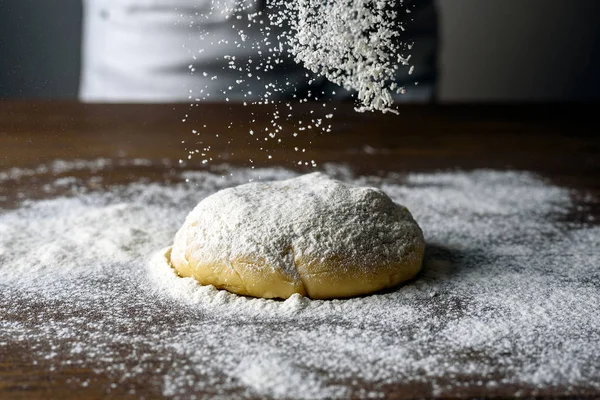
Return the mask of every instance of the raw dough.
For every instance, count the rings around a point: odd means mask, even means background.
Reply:
[[[176,235],[170,255],[171,264],[181,277],[193,277],[203,284],[210,284],[237,294],[268,298],[287,298],[296,293],[316,299],[340,298],[365,294],[394,286],[415,276],[421,267],[425,245],[423,233],[406,208],[395,203],[383,192],[374,188],[360,188],[332,179],[321,173],[313,173],[284,181],[246,184],[220,191],[202,200],[189,215]]]

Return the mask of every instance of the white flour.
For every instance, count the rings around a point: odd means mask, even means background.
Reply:
[[[393,111],[392,93],[403,93],[404,89],[397,86],[395,82],[398,70],[405,67],[412,73],[409,67],[411,43],[401,36],[404,29],[402,14],[411,14],[411,7],[405,6],[403,0],[268,0],[264,11],[259,9],[256,2],[223,0],[212,0],[210,11],[202,17],[210,21],[211,15],[218,14],[231,23],[232,29],[237,32],[238,38],[220,37],[221,32],[200,31],[199,34],[205,44],[205,48],[191,49],[192,61],[196,61],[196,54],[211,52],[217,54],[225,52],[221,57],[225,65],[225,76],[232,71],[239,72],[238,78],[211,95],[225,96],[225,101],[236,100],[238,88],[248,88],[239,101],[261,97],[253,104],[274,104],[277,92],[294,93],[300,102],[312,100],[324,93],[306,92],[297,87],[298,72],[291,76],[279,76],[276,80],[271,76],[272,72],[289,61],[288,56],[314,74],[310,84],[321,76],[346,89],[356,91],[357,111]],[[208,86],[198,92],[190,91],[189,99],[202,100],[212,100]],[[194,64],[189,64],[190,74],[198,73],[214,82],[221,78],[213,71],[196,71]]]
[[[276,152],[267,142],[294,146],[298,154],[292,164],[317,167],[315,161],[305,158],[305,149],[300,149],[292,144],[297,136],[312,132],[320,134],[331,132],[335,107],[328,101],[336,96],[337,91],[314,84],[325,79],[355,93],[355,111],[375,111],[398,113],[393,106],[393,94],[403,94],[406,88],[397,86],[396,77],[399,69],[406,68],[412,73],[409,54],[414,44],[401,37],[404,29],[402,14],[410,14],[412,7],[399,0],[268,0],[263,11],[256,1],[212,0],[210,9],[197,16],[207,24],[206,29],[198,28],[202,49],[190,48],[190,74],[210,80],[203,88],[187,89],[191,110],[204,101],[224,100],[244,104],[268,106],[272,117],[268,123],[257,123],[253,112],[250,120],[242,121],[249,134],[248,140],[255,145],[267,160],[272,160]],[[180,160],[199,158],[203,164],[212,163],[218,157],[209,145],[204,145],[206,135],[214,136],[214,128],[203,123],[191,125],[191,139],[183,142],[187,154]],[[208,22],[217,15],[231,23],[231,29],[239,36],[231,38],[221,29],[213,30]],[[222,63],[222,70],[204,70],[196,55],[209,53]],[[238,118],[216,128],[221,132],[241,123]],[[293,106],[313,101],[314,107],[307,113]],[[290,72],[288,68],[294,62],[306,68]],[[182,123],[191,123],[188,113],[181,118]]]
[[[424,396],[451,393],[480,393],[487,388],[516,385],[522,395],[542,393],[553,387],[571,393],[600,389],[600,322],[599,227],[586,222],[578,224],[564,222],[567,213],[574,211],[569,192],[526,173],[486,171],[399,175],[354,178],[346,169],[327,165],[324,170],[352,183],[380,187],[396,201],[406,205],[424,230],[428,245],[424,271],[415,281],[386,293],[347,300],[315,301],[296,296],[284,301],[249,299],[195,284],[192,280],[179,278],[159,262],[149,263],[158,250],[170,244],[183,219],[199,200],[218,189],[256,179],[284,179],[295,175],[282,169],[232,169],[233,176],[189,171],[182,176],[190,182],[167,184],[135,183],[86,192],[77,178],[67,179],[70,169],[85,168],[85,162],[71,165],[63,162],[57,186],[70,188],[69,196],[40,201],[24,200],[17,209],[0,211],[0,356],[7,348],[20,348],[50,374],[75,365],[108,375],[114,382],[105,392],[124,388],[135,395],[138,385],[150,386],[163,395],[187,398],[194,393],[222,399],[237,396],[319,398],[378,397],[395,385],[418,384]],[[3,181],[26,188],[28,176],[15,168],[2,175]],[[69,383],[75,388],[94,384],[74,376]],[[110,160],[88,163],[96,168],[111,166]]]
[[[400,40],[400,35],[403,28],[399,22],[398,13],[411,11],[402,9],[403,0],[304,0],[284,1],[285,11],[281,12],[281,20],[287,22],[290,28],[289,34],[285,35],[291,53],[296,61],[313,72],[347,89],[357,91],[358,111],[394,111],[391,107],[393,103],[392,93],[402,91],[394,82],[397,71],[401,66],[409,65],[409,56],[402,57],[401,52],[404,47]]]

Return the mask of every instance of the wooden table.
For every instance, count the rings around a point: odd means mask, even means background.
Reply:
[[[573,196],[582,206],[568,217],[574,221],[589,220],[590,215],[600,222],[600,128],[596,105],[481,105],[401,106],[400,115],[358,114],[347,104],[331,104],[321,110],[321,105],[294,105],[295,118],[323,117],[335,107],[332,133],[305,133],[293,138],[291,122],[281,122],[287,130],[280,145],[273,140],[265,142],[248,133],[253,118],[257,126],[266,126],[272,118],[273,107],[220,104],[203,104],[197,108],[186,105],[86,105],[69,102],[0,102],[0,172],[12,167],[27,168],[57,159],[65,160],[107,158],[115,160],[148,159],[165,161],[162,165],[137,168],[125,166],[104,171],[105,183],[129,182],[142,176],[154,180],[171,180],[173,169],[179,168],[178,160],[187,158],[185,147],[202,140],[202,147],[209,146],[214,160],[207,167],[223,162],[235,165],[249,165],[250,158],[257,167],[279,165],[304,171],[312,168],[297,165],[298,153],[294,148],[306,148],[310,158],[318,164],[329,162],[346,163],[358,173],[376,174],[385,171],[405,172],[480,168],[525,170],[537,173],[556,184],[573,189]],[[98,398],[106,395],[101,377],[88,370],[74,368],[50,374],[46,369],[33,367],[24,349],[10,346],[0,350],[0,398]],[[41,190],[45,177],[37,176],[28,184],[0,183],[0,208],[16,207],[18,190],[28,199],[49,196]],[[71,391],[66,382],[71,376],[92,376],[96,383],[77,393]],[[210,120],[210,134],[192,135],[191,130],[203,125]],[[160,395],[141,385],[135,396],[155,397]],[[499,387],[489,396],[509,396],[515,388]],[[201,158],[193,158],[186,164],[202,168]],[[560,397],[566,393],[552,392],[545,395]],[[418,388],[403,394],[418,395]],[[584,393],[593,397],[600,397],[600,393]],[[126,395],[115,390],[111,396]],[[265,149],[274,157],[270,160]]]

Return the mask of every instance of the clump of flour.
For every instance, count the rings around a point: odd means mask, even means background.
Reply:
[[[263,9],[257,8],[255,2],[234,2],[213,0],[211,9],[205,18],[220,12],[225,20],[230,21],[232,30],[240,37],[236,40],[221,38],[216,33],[200,32],[207,46],[219,48],[218,53],[232,51],[222,56],[224,69],[239,72],[239,77],[227,87],[223,87],[218,95],[225,95],[225,101],[237,100],[226,95],[239,96],[234,88],[247,88],[240,100],[251,99],[259,95],[261,99],[254,104],[274,104],[278,93],[295,89],[299,103],[318,98],[321,93],[299,92],[293,77],[275,75],[277,79],[270,79],[270,72],[280,70],[280,75],[286,71],[280,67],[290,61],[289,54],[296,62],[315,74],[314,78],[323,77],[340,86],[357,92],[357,111],[392,111],[392,93],[402,93],[403,89],[396,86],[395,77],[400,67],[409,67],[410,56],[402,53],[411,51],[413,44],[401,37],[404,30],[402,14],[410,14],[411,9],[404,5],[404,0],[298,0],[294,1],[276,0],[268,1]],[[212,81],[218,81],[220,75],[196,70],[195,64],[189,64],[190,73],[201,73]],[[210,100],[210,92],[202,90],[197,100]],[[205,53],[206,49],[200,49],[199,53]],[[196,59],[196,52],[191,56]]]
[[[91,372],[71,377],[67,384],[76,390],[95,385],[94,373],[110,381],[101,391],[142,396],[237,398],[280,397],[317,398],[380,397],[418,386],[420,396],[478,396],[507,386],[525,396],[548,393],[591,393],[600,389],[600,318],[595,307],[600,301],[597,246],[600,236],[598,225],[564,222],[573,205],[569,192],[527,173],[485,171],[355,177],[345,168],[325,164],[324,171],[350,183],[380,187],[394,200],[407,206],[423,229],[428,243],[423,272],[415,281],[385,293],[345,300],[317,301],[294,295],[285,301],[246,298],[180,278],[160,258],[159,250],[171,244],[187,213],[202,199],[220,189],[258,179],[279,180],[297,175],[287,169],[223,169],[213,172],[185,171],[177,183],[134,182],[85,191],[77,179],[68,181],[74,186],[67,194],[40,200],[22,198],[16,209],[0,211],[0,347],[0,354],[23,353],[22,366],[45,372],[50,380],[74,367]],[[104,168],[119,168],[109,160],[99,162],[57,163],[33,168],[26,173],[17,169],[3,171],[2,179],[18,190],[27,188],[37,171],[60,168],[61,177],[47,184],[63,191],[66,178],[88,165],[88,174],[101,181]],[[141,169],[152,163],[139,161]]]
[[[290,52],[296,61],[318,75],[349,90],[357,91],[358,111],[393,111],[391,107],[393,103],[392,93],[401,91],[394,81],[399,67],[409,65],[410,56],[402,56],[403,45],[399,38],[403,28],[398,19],[398,12],[407,12],[402,9],[402,0],[299,0],[285,2],[285,11],[281,12],[281,20],[289,23],[290,31],[286,36]]]

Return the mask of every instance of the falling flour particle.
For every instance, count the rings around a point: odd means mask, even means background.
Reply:
[[[398,21],[398,13],[402,11],[402,0],[297,0],[283,2],[285,9],[280,13],[282,21],[286,21],[291,31],[283,35],[295,60],[313,72],[349,90],[355,90],[357,94],[357,111],[371,111],[396,112],[392,109],[395,78],[399,67],[409,64],[409,57],[403,57],[401,53],[404,47],[400,39],[402,27]]]
[[[404,94],[405,89],[397,86],[396,79],[399,69],[409,66],[412,44],[401,36],[404,29],[401,14],[411,10],[402,0],[269,0],[263,9],[256,6],[261,2],[247,1],[212,0],[210,10],[198,14],[200,18],[209,21],[217,14],[221,14],[223,19],[231,23],[231,29],[238,34],[236,40],[225,40],[223,29],[199,29],[202,46],[209,48],[216,58],[215,65],[223,68],[223,73],[214,75],[202,70],[202,80],[211,80],[202,88],[189,89],[190,108],[198,106],[198,102],[214,99],[256,105],[268,106],[273,118],[261,140],[277,139],[278,144],[285,141],[282,121],[294,123],[300,118],[289,101],[290,96],[300,103],[319,101],[336,92],[326,93],[313,84],[323,78],[354,92],[357,111],[397,112],[393,107],[393,94]],[[297,130],[324,133],[331,131],[331,125],[322,123],[322,119],[314,118],[309,125]],[[294,62],[306,68],[305,76],[300,72],[289,73],[287,66]],[[192,159],[197,149],[186,147],[188,159]],[[205,49],[189,50],[192,60]],[[195,128],[192,133],[198,137],[208,132]],[[188,67],[190,74],[194,74],[198,68],[192,62]],[[250,127],[258,131],[264,128],[249,123]],[[181,122],[188,123],[188,114]],[[213,160],[209,155],[206,163]]]
[[[407,206],[423,228],[428,245],[423,273],[413,282],[384,293],[346,300],[314,301],[297,295],[283,301],[246,298],[178,277],[156,254],[171,242],[186,215],[201,199],[222,188],[255,180],[282,180],[297,175],[285,169],[222,169],[211,172],[189,171],[180,174],[181,183],[132,183],[89,190],[81,180],[65,179],[83,172],[101,182],[103,169],[120,167],[111,160],[57,162],[24,170],[14,168],[1,172],[1,178],[19,191],[52,169],[61,175],[48,185],[68,193],[43,200],[23,198],[15,209],[0,211],[0,346],[0,354],[22,348],[37,370],[45,370],[50,378],[71,368],[90,370],[110,380],[103,392],[122,389],[134,395],[140,386],[167,397],[256,398],[309,398],[320,399],[381,397],[416,384],[422,396],[450,396],[501,387],[519,388],[522,395],[563,392],[574,394],[600,389],[600,317],[596,309],[600,299],[599,253],[600,229],[596,224],[564,222],[574,206],[569,191],[546,182],[529,173],[484,171],[354,177],[350,171],[337,165],[322,165],[324,171],[352,184],[378,186],[398,202]],[[90,385],[90,379],[74,377],[66,383],[74,390]],[[140,169],[153,164],[139,159]]]

